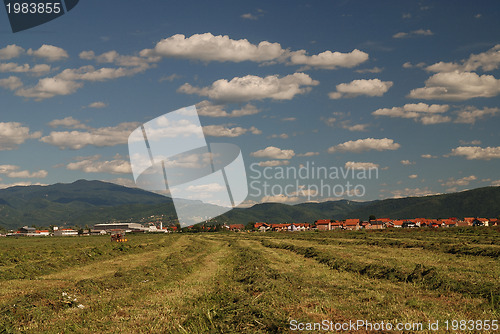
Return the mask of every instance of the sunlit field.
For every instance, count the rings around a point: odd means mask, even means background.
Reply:
[[[5,333],[107,333],[291,333],[300,325],[328,322],[341,324],[359,320],[398,323],[423,323],[423,330],[404,332],[432,333],[446,332],[444,324],[453,320],[498,320],[500,301],[500,247],[499,228],[454,228],[438,230],[422,229],[409,230],[261,233],[176,233],[164,235],[127,235],[127,243],[112,243],[108,236],[15,238],[0,238],[0,332]],[[439,330],[430,331],[426,328],[429,322],[439,321]],[[455,331],[461,333],[476,333],[480,331],[467,329]],[[355,332],[370,332],[364,328]]]

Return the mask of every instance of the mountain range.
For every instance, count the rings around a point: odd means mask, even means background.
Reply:
[[[0,190],[0,227],[7,229],[16,229],[24,225],[46,226],[87,226],[110,221],[143,221],[152,216],[162,216],[165,223],[176,219],[175,209],[171,198],[136,188],[131,188],[100,181],[81,180],[68,184],[61,183],[45,186],[18,186]],[[248,208],[236,208],[216,218],[217,222],[239,223],[256,222],[313,222],[319,219],[335,219],[358,218],[367,220],[370,215],[389,218],[413,218],[484,217],[491,218],[500,216],[500,187],[485,187],[456,193],[419,197],[412,197],[361,202],[346,200],[291,205],[279,203],[261,203]]]

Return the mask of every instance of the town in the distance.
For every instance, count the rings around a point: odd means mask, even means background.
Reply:
[[[5,234],[0,234],[0,236],[8,237],[31,236],[78,236],[101,235],[124,235],[128,233],[162,233],[185,232],[189,233],[200,232],[218,232],[222,231],[241,232],[266,232],[270,231],[283,232],[348,230],[377,230],[397,228],[441,228],[464,227],[483,227],[500,226],[500,218],[465,217],[461,220],[455,217],[444,219],[429,219],[425,218],[401,219],[377,218],[371,215],[369,220],[351,219],[340,220],[322,219],[317,220],[312,223],[282,223],[250,222],[246,224],[199,224],[181,228],[179,224],[164,227],[161,221],[145,223],[125,222],[117,222],[97,224],[90,228],[72,228],[52,226],[48,229],[38,229],[34,227],[23,226],[16,231],[12,230]]]

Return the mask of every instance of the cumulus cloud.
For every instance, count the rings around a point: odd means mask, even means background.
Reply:
[[[30,131],[29,127],[24,126],[20,123],[16,122],[0,122],[0,150],[11,150],[16,149],[19,145],[23,144],[26,140],[40,138],[42,134],[40,131],[32,132]]]
[[[145,49],[140,52],[141,57],[171,57],[203,61],[234,62],[250,61],[264,63],[282,62],[291,65],[299,65],[327,69],[335,69],[339,67],[351,68],[365,62],[369,57],[367,53],[356,49],[350,52],[344,53],[327,50],[316,55],[308,55],[306,50],[291,51],[283,48],[279,43],[273,43],[266,41],[262,41],[257,44],[253,44],[246,39],[235,40],[226,35],[214,35],[210,33],[195,34],[190,37],[181,34],[177,34],[159,41],[153,49]],[[247,19],[258,19],[255,15],[248,13],[240,17]],[[84,54],[86,58],[94,55]]]
[[[381,73],[383,70],[383,68],[375,67],[374,68],[364,69],[359,69],[354,72],[361,73]]]
[[[401,190],[395,190],[390,192],[393,196],[393,198],[414,197],[419,197],[424,196],[435,195],[436,193],[432,191],[427,187],[423,188],[405,188]]]
[[[349,161],[345,163],[345,168],[348,169],[365,169],[378,168],[379,166],[379,165],[374,163],[368,162],[357,162]]]
[[[107,104],[105,102],[99,101],[97,101],[92,103],[87,106],[89,108],[94,108],[98,109],[107,107]]]
[[[315,156],[319,155],[319,152],[314,152],[310,151],[312,152],[308,152],[301,154],[297,154],[298,157],[308,157]]]
[[[8,78],[0,79],[0,87],[8,89],[13,91],[23,86],[23,84],[21,80],[17,77],[13,76],[9,76]]]
[[[21,73],[27,73],[35,75],[41,75],[45,73],[50,72],[51,68],[51,66],[46,64],[39,64],[35,65],[32,67],[28,64],[19,65],[19,64],[10,62],[12,63],[0,63],[0,72]]]
[[[100,160],[101,156],[96,154],[95,156],[83,157],[78,158],[78,161],[70,163],[65,167],[69,170],[77,170],[82,171],[86,173],[100,173],[123,174],[127,174],[131,173],[131,168],[130,164],[128,160],[123,160],[118,156],[111,160]]]
[[[263,133],[259,130],[253,126],[249,128],[236,127],[232,127],[221,125],[206,125],[208,126],[203,126],[203,130],[204,134],[208,136],[221,137],[237,137],[245,134],[249,132],[257,135]]]
[[[450,155],[455,156],[462,156],[469,160],[487,160],[496,159],[500,158],[500,147],[488,147],[484,148],[477,146],[459,146],[461,147],[454,148],[450,154]]]
[[[138,67],[126,68],[122,67],[116,68],[102,68],[96,69],[92,66],[84,66],[77,69],[66,69],[54,77],[49,77],[40,79],[35,87],[17,89],[16,95],[40,100],[53,97],[59,95],[67,95],[75,93],[80,88],[84,86],[83,81],[105,81],[133,75],[145,71],[148,67]]]
[[[422,154],[421,157],[425,159],[428,159],[437,158],[437,156],[434,156],[430,154]]]
[[[279,195],[265,196],[261,199],[262,204],[263,203],[294,203],[299,201],[299,197],[295,196],[287,196],[283,194],[277,194]]]
[[[271,160],[267,161],[260,162],[257,164],[261,167],[274,167],[278,166],[289,165],[290,162],[287,160]]]
[[[500,108],[490,108],[486,107],[482,109],[478,109],[472,106],[468,106],[462,110],[458,111],[457,116],[455,123],[474,124],[478,119],[482,119],[488,116],[494,116],[500,112]]]
[[[401,162],[400,160],[401,164],[406,165],[412,165],[416,163],[409,160],[401,160]]]
[[[352,68],[368,60],[369,56],[368,54],[362,51],[356,49],[348,53],[325,51],[316,55],[309,56],[305,50],[294,51],[290,53],[290,63],[294,65],[304,65],[317,68],[328,69],[335,69],[339,67]]]
[[[35,172],[30,172],[26,170],[19,170],[20,168],[19,166],[13,165],[0,165],[0,174],[3,174],[11,178],[45,178],[48,174],[48,172],[44,170],[40,170]]]
[[[221,101],[236,102],[247,101],[256,99],[259,100],[269,98],[276,100],[291,100],[295,95],[307,93],[311,88],[311,86],[319,85],[318,81],[312,79],[309,75],[302,73],[295,73],[281,78],[276,75],[271,75],[263,78],[258,76],[250,75],[243,77],[235,77],[229,81],[222,79],[215,81],[211,86],[200,88],[194,87],[187,83],[181,86],[177,91],[188,94],[196,94],[202,96],[206,96],[214,100]]]
[[[177,34],[162,40],[157,43],[154,49],[146,49],[141,51],[140,56],[153,56],[172,57],[206,61],[215,61],[224,62],[228,61],[235,62],[249,61],[260,62],[273,60],[282,56],[285,51],[279,43],[272,43],[263,41],[256,45],[251,43],[247,39],[234,40],[225,35],[221,35],[215,36],[209,32],[204,34],[195,34],[187,38],[185,35]]]
[[[460,179],[449,178],[446,182],[445,182],[440,185],[447,187],[465,186],[469,185],[470,182],[473,181],[477,180],[477,177],[473,175],[469,175],[471,176],[464,177]]]
[[[71,116],[69,116],[62,119],[57,119],[52,121],[47,124],[53,128],[58,127],[63,127],[75,129],[88,129],[89,127],[81,122],[81,121],[75,119]]]
[[[469,58],[458,63],[452,62],[439,62],[434,64],[427,67],[426,70],[432,72],[449,72],[457,70],[463,72],[468,72],[475,71],[481,69],[484,71],[490,71],[498,69],[500,66],[500,44],[496,44],[493,48],[485,52],[477,54],[472,54]]]
[[[40,141],[60,148],[61,149],[71,149],[76,150],[90,145],[100,147],[113,146],[127,143],[130,133],[140,125],[140,123],[132,122],[127,123],[122,123],[113,127],[89,128],[85,131],[53,131],[47,136],[40,138]]]
[[[426,80],[425,87],[412,89],[407,97],[419,99],[431,99],[457,101],[461,101],[478,97],[493,97],[500,94],[500,81],[491,75],[481,75],[471,72],[461,72],[457,71],[449,72],[436,73]]]
[[[393,86],[393,82],[389,81],[382,81],[378,79],[361,79],[359,80],[354,80],[349,83],[343,83],[336,86],[337,91],[329,93],[329,97],[332,99],[350,98],[362,95],[372,96],[381,96],[389,90]]]
[[[378,151],[389,150],[397,150],[401,144],[395,143],[393,139],[384,138],[382,139],[367,138],[353,141],[349,141],[333,146],[328,149],[328,153],[347,152],[353,152],[358,153],[366,151],[374,150]]]
[[[27,54],[32,55],[39,58],[43,58],[49,61],[56,61],[64,59],[69,58],[69,56],[67,52],[63,49],[55,46],[43,44],[40,48],[36,50],[30,49],[27,52]]]
[[[249,103],[245,105],[239,109],[234,109],[230,112],[227,112],[224,105],[217,105],[205,100],[201,102],[196,105],[199,115],[203,116],[214,117],[238,117],[256,114],[262,111],[253,105]]]
[[[244,19],[253,20],[257,20],[258,18],[257,16],[250,13],[244,13],[246,14],[242,14],[240,17]]]
[[[393,35],[393,38],[397,39],[406,38],[417,36],[430,36],[435,34],[429,29],[419,29],[409,32],[399,32]]]
[[[417,174],[413,174],[408,176],[410,179],[414,179],[418,178],[418,175]]]
[[[24,53],[25,51],[23,48],[18,46],[14,44],[10,44],[12,45],[8,45],[0,50],[0,60],[6,60],[18,57]]]
[[[279,148],[272,146],[267,147],[267,148],[253,152],[250,155],[254,157],[262,158],[279,159],[286,160],[291,159],[294,155],[295,157],[295,152],[292,150],[283,150]]]
[[[53,97],[57,95],[66,95],[73,94],[78,89],[82,87],[84,83],[80,83],[73,81],[60,79],[58,78],[42,78],[35,87],[29,88],[22,88],[17,90],[15,94],[23,97],[34,98],[38,100],[49,98]]]

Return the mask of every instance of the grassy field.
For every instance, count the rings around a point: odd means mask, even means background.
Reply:
[[[326,320],[341,324],[358,320],[398,323],[423,323],[422,331],[403,331],[409,333],[445,333],[444,321],[460,320],[498,320],[500,305],[500,230],[496,228],[452,228],[440,230],[409,230],[270,233],[215,233],[152,235],[128,235],[129,243],[112,244],[107,237],[0,238],[0,333],[282,333],[293,332],[291,324],[319,323]],[[426,330],[429,321],[439,321],[439,330]],[[458,329],[455,333],[475,333],[479,330]],[[370,333],[366,328],[358,331],[347,330],[343,332]],[[326,331],[302,331],[308,333]]]

